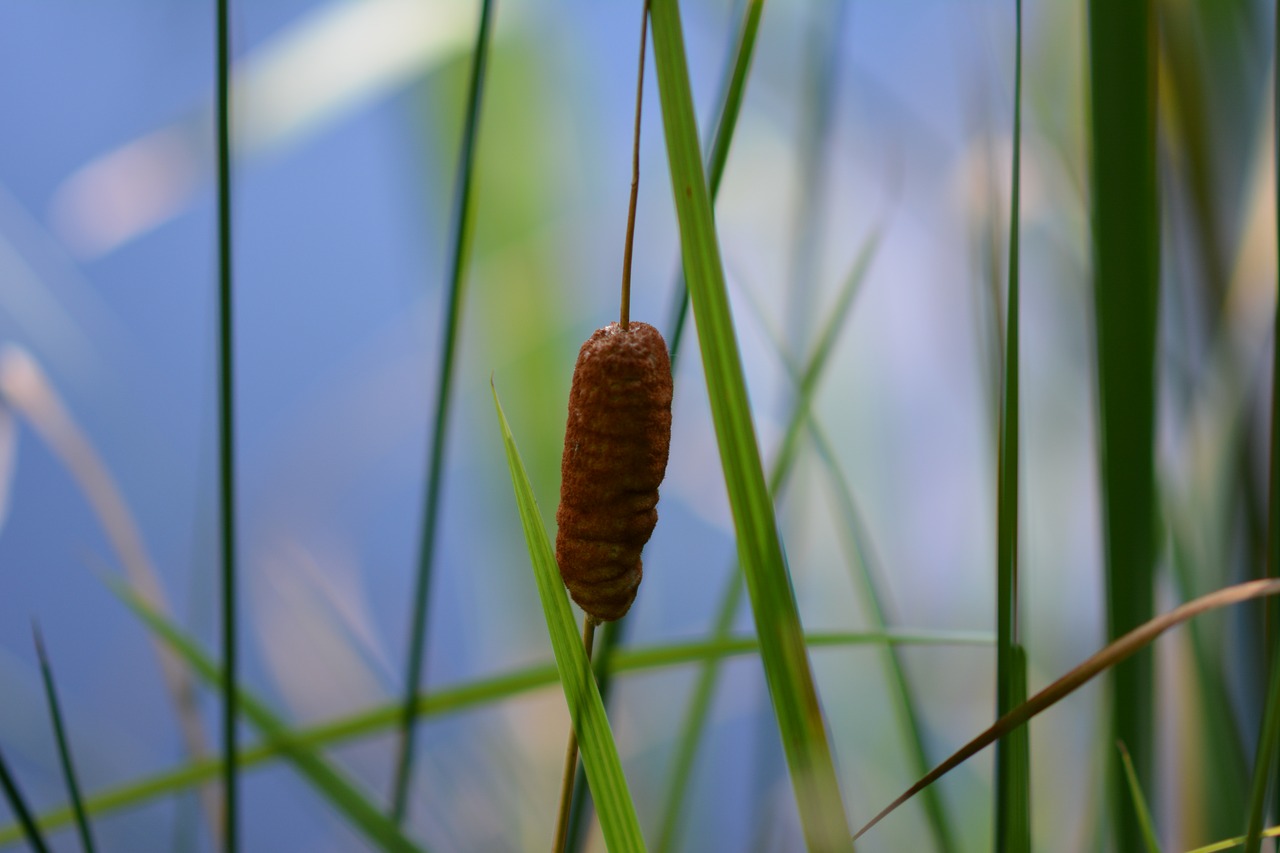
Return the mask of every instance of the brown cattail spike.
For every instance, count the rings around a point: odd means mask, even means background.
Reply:
[[[658,487],[665,473],[670,442],[672,387],[670,362],[664,339],[652,325],[633,321],[625,329],[616,322],[596,331],[581,348],[573,375],[564,448],[556,552],[560,571],[573,599],[598,622],[619,619],[630,608],[642,576],[641,550],[652,534],[657,518]]]

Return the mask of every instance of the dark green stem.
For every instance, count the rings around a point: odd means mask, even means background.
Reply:
[[[492,0],[483,0],[476,44],[471,68],[456,190],[452,246],[449,267],[449,290],[446,325],[442,343],[428,475],[413,605],[398,751],[392,797],[392,816],[397,825],[403,821],[407,807],[414,758],[416,704],[424,677],[424,658],[430,590],[434,564],[449,410],[465,279],[464,273],[469,242],[473,180],[484,77],[490,40],[492,9]]]
[[[93,853],[96,849],[90,829],[77,776],[72,759],[52,672],[39,628],[33,624],[33,638],[50,713],[61,765],[83,850],[87,853]]]
[[[222,720],[224,776],[224,844],[228,853],[238,850],[237,752],[236,729],[237,710],[236,573],[236,508],[234,430],[234,338],[233,331],[230,130],[230,85],[229,0],[217,0],[216,76],[219,291],[219,441],[221,561]]]

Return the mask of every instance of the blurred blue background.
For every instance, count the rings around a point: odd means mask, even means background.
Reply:
[[[174,616],[212,651],[217,648],[216,304],[212,4],[184,0],[17,1],[0,10],[0,395],[9,403],[0,430],[0,747],[39,809],[64,801],[29,631],[38,620],[51,653],[85,786],[95,792],[183,763],[186,752],[148,633],[100,579],[126,569],[99,512],[114,487],[136,530]],[[291,721],[316,722],[395,700],[402,682],[441,327],[454,174],[476,3],[459,0],[259,0],[233,4],[235,297],[243,679]],[[878,232],[878,249],[818,397],[818,413],[863,510],[898,627],[990,631],[994,582],[995,296],[1004,269],[1013,52],[1012,2],[778,2],[769,4],[716,216],[764,455],[773,458],[795,391],[781,357],[803,359],[860,249]],[[428,690],[551,659],[487,388],[492,374],[549,521],[553,521],[569,374],[579,342],[615,316],[628,188],[638,3],[499,0],[479,151],[474,239],[464,313],[426,667]],[[1023,202],[1025,503],[1024,582],[1033,690],[1102,644],[1085,186],[1082,3],[1028,3]],[[568,718],[558,689],[423,723],[411,830],[434,850],[517,850],[546,846]],[[707,634],[733,556],[733,538],[693,335],[678,366],[672,459],[627,642],[648,645]],[[799,845],[795,809],[757,660],[728,664],[686,819],[683,850],[786,850]],[[812,654],[853,821],[864,821],[913,780],[875,653],[841,648]],[[1037,849],[1088,849],[1099,792],[1099,692],[1090,687],[1040,719],[1032,731]],[[843,554],[825,465],[808,452],[778,507],[806,628],[853,631],[867,623]],[[1272,216],[1248,177],[1265,146],[1255,127],[1265,50],[1245,56],[1237,180],[1230,188],[1237,261],[1231,317],[1243,364],[1261,352],[1274,248],[1245,239]],[[613,722],[646,836],[656,834],[671,751],[694,672],[686,666],[621,680]],[[679,254],[652,65],[648,68],[632,315],[667,330]],[[245,774],[245,850],[348,851],[364,842],[278,761]],[[986,726],[993,708],[993,654],[979,647],[909,649],[935,760]],[[199,802],[186,794],[101,818],[94,824],[108,850],[210,850]],[[681,3],[698,113],[709,123],[742,5],[727,0]],[[980,756],[940,785],[971,850],[989,837],[989,757]],[[334,756],[381,801],[390,786],[394,738],[387,733],[335,749]],[[878,828],[867,850],[921,849],[928,837],[915,804]],[[218,703],[202,696],[211,741]],[[54,846],[78,849],[69,831]]]

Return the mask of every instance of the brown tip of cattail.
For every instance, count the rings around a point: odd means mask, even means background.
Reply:
[[[569,403],[562,467],[561,497],[557,515],[556,555],[562,577],[574,600],[597,621],[617,620],[629,610],[642,576],[641,550],[651,535],[657,519],[658,487],[664,476],[670,443],[672,383],[670,363],[664,339],[652,325],[632,320],[625,329],[614,323],[596,331],[582,346],[575,367]]]

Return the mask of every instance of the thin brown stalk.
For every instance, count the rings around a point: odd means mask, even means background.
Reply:
[[[642,19],[638,65],[633,141],[632,173],[627,224],[625,237],[621,292],[619,325],[626,331],[629,324],[631,277],[635,219],[638,195],[639,169],[639,155],[643,86],[649,5],[646,0],[642,13]]]
[[[579,754],[576,730],[571,725],[565,758],[554,844],[552,849],[554,853],[561,853],[566,847]],[[589,670],[592,656],[596,620],[588,614],[584,620],[583,641]]]

